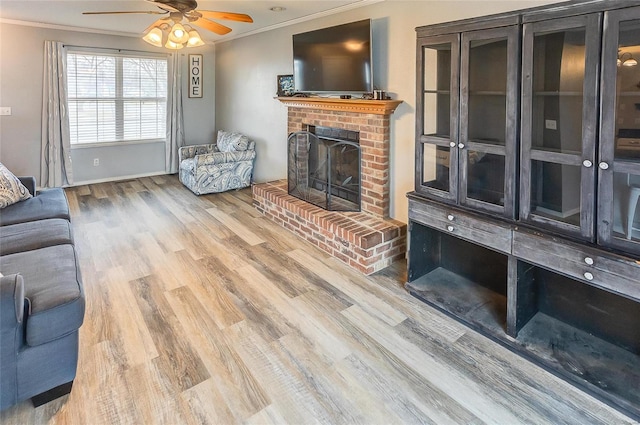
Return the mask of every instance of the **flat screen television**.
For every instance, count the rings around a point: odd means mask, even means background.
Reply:
[[[373,91],[372,70],[371,19],[355,22],[293,35],[294,82],[295,92],[308,93],[364,93]]]

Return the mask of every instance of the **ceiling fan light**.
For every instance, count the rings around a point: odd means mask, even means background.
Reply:
[[[189,34],[181,23],[176,23],[172,28],[169,36],[169,40],[175,43],[186,43],[189,39]]]
[[[189,38],[187,43],[187,47],[194,47],[201,46],[205,44],[196,30],[192,30],[190,31],[189,32]]]
[[[184,44],[180,43],[176,43],[170,40],[167,40],[165,47],[172,50],[178,50],[183,48],[184,46]]]
[[[161,47],[164,45],[162,44],[163,38],[163,34],[161,29],[157,27],[153,27],[148,33],[143,36],[143,40],[152,45],[157,47]]]
[[[636,59],[632,57],[629,57],[631,58],[625,60],[622,64],[624,66],[629,67],[636,66],[638,63]]]

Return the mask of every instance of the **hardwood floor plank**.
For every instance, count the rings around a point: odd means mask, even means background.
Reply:
[[[246,425],[277,425],[287,423],[287,421],[283,415],[279,411],[275,405],[271,404],[260,411],[245,421]]]
[[[299,334],[307,338],[315,348],[316,350],[334,361],[338,361],[349,355],[351,351],[339,338],[328,330],[321,320],[317,320],[314,316],[308,314],[282,292],[263,275],[253,267],[247,266],[239,271],[241,275],[245,278],[247,283],[255,289],[260,288],[269,303],[273,306],[283,315],[286,320],[294,326]]]
[[[260,238],[248,228],[246,224],[237,220],[233,217],[216,208],[208,208],[206,211],[214,217],[218,221],[228,228],[250,245],[257,245],[265,242]]]
[[[224,334],[220,331],[215,323],[208,316],[203,305],[197,300],[189,288],[183,287],[167,293],[168,301],[179,319],[192,345],[198,353],[209,373],[216,383],[216,389],[224,403],[231,411],[234,416],[234,421],[241,421],[267,406],[270,402],[268,395],[262,387],[257,383],[250,370],[234,350]]]
[[[246,322],[241,322],[225,330],[226,334],[230,336],[240,355],[246,363],[252,365],[253,374],[263,388],[268,389],[273,403],[282,414],[287,418],[290,423],[309,424],[327,424],[331,423],[332,414],[325,409],[299,372],[278,351],[276,346],[269,344],[250,328]]]
[[[185,406],[190,412],[194,420],[188,422],[195,425],[206,424],[225,424],[238,423],[237,419],[221,395],[215,378],[211,378],[183,392],[180,396]]]
[[[354,324],[371,336],[380,344],[404,362],[411,365],[425,379],[429,380],[434,385],[451,396],[458,403],[466,406],[472,413],[485,422],[492,423],[521,423],[516,413],[504,408],[490,398],[485,395],[486,389],[482,390],[478,383],[465,380],[459,371],[446,366],[442,360],[434,358],[431,354],[421,351],[418,347],[402,338],[390,327],[372,317],[360,307],[356,305],[341,312]]]
[[[161,364],[167,378],[179,391],[183,391],[209,378],[210,376],[201,360],[193,350],[188,341],[180,337],[185,330],[180,326],[177,319],[170,308],[159,284],[153,276],[131,281],[131,286],[143,315],[145,321],[159,354],[153,361]]]
[[[287,254],[296,261],[304,265],[310,270],[322,277],[342,292],[351,298],[358,301],[359,304],[365,307],[367,311],[391,325],[395,325],[406,319],[406,316],[389,306],[386,302],[381,299],[371,295],[371,293],[361,289],[356,286],[346,277],[341,272],[342,266],[338,269],[329,267],[320,260],[300,250],[296,250]],[[336,262],[336,265],[340,264]]]

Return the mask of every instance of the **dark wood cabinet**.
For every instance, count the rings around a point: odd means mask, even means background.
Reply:
[[[515,172],[517,153],[519,93],[518,89],[519,33],[518,18],[514,16],[491,22],[486,25],[501,25],[496,28],[484,28],[480,25],[470,26],[466,32],[456,27],[445,29],[454,32],[437,35],[429,35],[431,28],[418,37],[418,94],[416,115],[421,118],[416,123],[417,141],[416,150],[416,190],[426,196],[509,218],[515,218]]]
[[[604,24],[605,28],[601,66],[602,72],[602,84],[599,156],[598,163],[598,242],[603,245],[640,254],[640,67],[640,7],[621,9],[604,13]]]
[[[640,418],[640,69],[640,2],[588,0],[418,28],[417,56],[418,74],[416,128],[416,187],[409,196],[408,279],[406,287],[411,294],[503,344],[635,418]]]
[[[527,23],[523,25],[522,109],[520,219],[542,227],[547,227],[592,241],[594,237],[595,178],[597,166],[595,156],[598,103],[598,90],[601,14],[592,14]]]

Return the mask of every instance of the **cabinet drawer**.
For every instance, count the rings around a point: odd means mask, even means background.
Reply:
[[[631,258],[617,255],[593,248],[582,246],[565,241],[560,241],[536,234],[522,232],[515,230],[513,236],[513,253],[516,257],[554,271],[564,274],[586,283],[640,301],[640,262]]]
[[[439,230],[504,253],[511,254],[511,226],[500,222],[484,218],[479,218],[452,208],[424,201],[409,199],[409,219]]]

